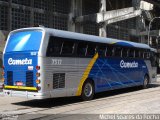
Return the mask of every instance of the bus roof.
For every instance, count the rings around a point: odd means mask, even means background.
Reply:
[[[24,28],[13,31],[11,32],[16,32],[26,30],[33,30],[31,29],[35,30],[37,29],[45,31],[45,33],[50,35],[53,36],[65,38],[67,38],[79,40],[84,40],[86,41],[97,42],[111,44],[122,46],[130,47],[134,47],[148,49],[152,49],[149,46],[149,45],[141,43],[132,42],[123,40],[119,40],[111,38],[100,37],[98,36],[90,35],[79,33],[72,32],[60,30],[50,28],[40,27],[32,27],[30,28]]]

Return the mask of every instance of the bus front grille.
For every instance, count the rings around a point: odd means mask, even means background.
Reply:
[[[7,71],[7,85],[13,86],[13,72],[11,71]]]
[[[27,71],[26,74],[26,86],[29,87],[33,87],[33,72]]]
[[[65,88],[65,73],[57,73],[53,74],[53,89],[61,88]]]

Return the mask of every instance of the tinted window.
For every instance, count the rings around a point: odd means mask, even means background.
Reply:
[[[70,39],[55,37],[51,36],[49,40],[47,51],[47,56],[51,56],[49,57],[54,56],[67,55],[71,56],[73,54],[74,48],[74,44],[75,46],[74,41],[71,41]]]
[[[106,56],[114,56],[114,50],[113,46],[107,46],[107,51]]]
[[[99,45],[98,49],[98,53],[100,57],[105,57],[106,55],[106,51],[107,49],[105,45]]]
[[[121,47],[116,47],[115,50],[115,56],[117,57],[121,57],[122,49]]]
[[[67,41],[64,41],[62,45],[63,45],[62,49],[62,53],[60,54],[65,55],[72,55],[73,53],[74,47],[74,43],[75,42],[71,41],[65,40]]]
[[[140,57],[139,50],[137,48],[135,51],[135,58],[139,58]]]
[[[127,48],[123,48],[122,51],[122,57],[125,57],[123,58],[128,57],[128,53],[129,49]]]
[[[147,59],[151,58],[150,57],[150,50],[147,55]]]
[[[147,59],[151,58],[150,57],[150,52],[147,50],[145,50],[144,54],[144,58]]]
[[[8,40],[8,43],[6,48],[6,52],[17,51],[15,52],[22,51],[38,51],[40,47],[42,36],[42,31],[25,31],[21,32],[18,32],[11,34]]]
[[[54,37],[50,37],[48,46],[47,51],[47,56],[51,56],[49,57],[56,55],[57,56],[58,55],[59,56],[61,52],[61,50],[63,43],[63,39],[61,38]]]
[[[135,50],[134,49],[130,49],[129,52],[129,57],[134,58],[135,56]]]
[[[91,56],[90,57],[94,56],[97,51],[96,50],[97,48],[95,43],[88,43],[87,52],[87,56]]]
[[[86,54],[87,47],[87,43],[85,42],[79,42],[77,48],[77,55],[80,56],[85,56]]]
[[[139,52],[140,58],[144,58],[144,50],[140,50]]]

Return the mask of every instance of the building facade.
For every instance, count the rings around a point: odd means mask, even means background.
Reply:
[[[100,0],[0,0],[0,30],[5,31],[9,31],[20,28],[27,27],[35,25],[41,25],[57,29],[66,30],[84,33],[87,34],[99,35],[99,30],[100,24],[94,23],[95,22],[81,23],[76,23],[74,20],[75,17],[80,16],[91,14],[98,13],[100,9]],[[107,26],[106,28],[108,33],[107,32],[108,37],[117,38],[119,39],[130,40],[131,38],[130,34],[128,33],[130,29],[136,29],[137,24],[135,24],[137,20],[138,19],[134,18],[131,19],[115,23]],[[106,3],[106,11],[107,11],[124,8],[134,6],[134,3],[130,0],[125,0],[121,1],[117,0],[108,0]]]
[[[90,34],[99,36],[100,29],[102,26],[105,27],[106,33],[106,37],[132,41],[139,42],[147,43],[147,39],[146,34],[141,34],[139,33],[147,31],[147,27],[148,23],[144,16],[148,14],[138,16],[128,19],[115,22],[111,24],[103,25],[105,23],[98,23],[94,21],[89,21],[85,22],[83,21],[79,22],[75,19],[80,16],[91,15],[91,16],[95,14],[103,11],[104,7],[105,5],[105,11],[103,12],[132,7],[135,9],[139,9],[141,0],[0,0],[0,40],[2,44],[9,31],[20,28],[33,26],[36,25],[43,25],[43,26],[57,29],[78,32],[86,34]],[[159,6],[158,2],[154,1],[155,6]],[[153,13],[156,9],[152,10]]]

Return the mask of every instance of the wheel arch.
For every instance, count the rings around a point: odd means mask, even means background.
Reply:
[[[147,77],[148,77],[148,81],[150,84],[150,77],[148,73],[146,73],[144,74],[144,78]]]
[[[145,89],[147,89],[150,82],[149,77],[149,75],[147,74],[145,74],[144,77],[142,88]]]
[[[94,93],[95,91],[95,82],[93,78],[87,77],[87,78],[80,82],[80,83],[76,92],[76,96],[81,96],[83,87],[85,83],[85,82],[90,81],[93,83],[94,89]]]
[[[83,87],[85,83],[85,82],[89,81],[92,82],[92,83],[94,87],[94,91],[95,89],[95,80],[94,82],[93,78],[87,78],[84,82],[82,86],[83,89]]]

